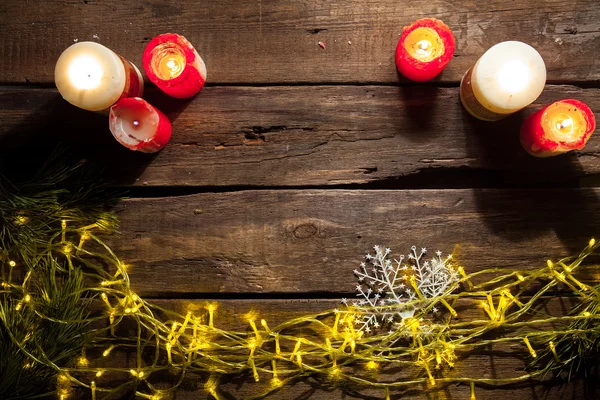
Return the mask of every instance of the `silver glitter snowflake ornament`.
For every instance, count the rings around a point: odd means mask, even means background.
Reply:
[[[341,299],[343,303],[354,308],[358,314],[355,320],[360,329],[368,333],[372,330],[413,316],[416,310],[426,305],[428,299],[433,299],[448,293],[452,287],[459,279],[458,274],[451,265],[451,255],[443,259],[440,251],[436,252],[436,256],[428,260],[423,260],[427,250],[423,247],[419,253],[414,245],[407,257],[402,256],[392,261],[389,257],[391,249],[374,246],[375,254],[367,254],[365,262],[361,263],[359,269],[353,270],[359,282],[356,287],[358,300]],[[432,312],[436,313],[438,309],[434,307]]]

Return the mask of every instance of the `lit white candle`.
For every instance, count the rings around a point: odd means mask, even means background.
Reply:
[[[538,52],[532,47],[524,43],[516,41],[508,41],[497,44],[489,49],[467,72],[461,81],[460,94],[461,101],[468,112],[478,119],[489,121],[498,120],[520,110],[533,102],[542,93],[546,80],[546,70],[544,61]]]
[[[94,42],[80,42],[69,47],[60,55],[55,68],[55,83],[60,93],[66,101],[80,108],[92,111],[101,111],[106,110],[121,98],[141,96],[143,92],[143,78],[137,67],[104,46]]]

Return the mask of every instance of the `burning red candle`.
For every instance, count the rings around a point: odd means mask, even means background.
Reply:
[[[110,130],[117,141],[129,149],[149,153],[157,152],[163,148],[168,142],[171,136],[172,128],[169,119],[161,112],[140,97],[133,97],[131,98],[123,98],[110,108],[109,123]]]
[[[583,149],[594,131],[596,126],[594,114],[586,104],[580,101],[571,99],[557,101],[530,115],[524,122],[521,128],[521,143],[524,149],[532,155],[538,157],[548,157],[558,155],[575,149],[579,150]]]
[[[204,85],[207,76],[206,67],[202,59],[188,40],[179,34],[166,33],[158,36],[151,40],[146,47],[143,54],[143,66],[149,79],[168,95],[177,98],[188,98],[198,93]]]
[[[413,24],[404,28],[396,49],[396,65],[401,74],[413,81],[422,82],[430,80],[436,76],[446,67],[453,55],[455,50],[455,38],[450,28],[441,21],[433,18],[426,18],[415,21]]]

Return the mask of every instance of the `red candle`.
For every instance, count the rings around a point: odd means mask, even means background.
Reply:
[[[109,121],[110,130],[117,141],[131,150],[139,151],[147,153],[152,153],[161,150],[168,142],[171,136],[172,128],[169,119],[160,111],[141,98],[137,97],[123,98],[110,108]]]
[[[538,157],[548,157],[558,155],[575,149],[579,150],[583,149],[594,131],[596,126],[594,114],[586,104],[580,101],[572,99],[566,99],[555,102],[530,115],[524,122],[521,128],[520,138],[523,148],[532,155]]]
[[[396,65],[401,74],[413,81],[422,82],[430,80],[436,76],[446,67],[453,55],[455,50],[455,39],[453,34],[449,27],[441,21],[433,18],[426,18],[415,21],[413,24],[404,28],[396,49]]]
[[[168,33],[159,35],[150,41],[143,52],[143,66],[149,79],[168,95],[177,98],[188,98],[198,93],[204,85],[207,76],[206,67],[202,59],[188,40],[184,37],[177,34]]]

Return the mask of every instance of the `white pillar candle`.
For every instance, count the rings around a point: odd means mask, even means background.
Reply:
[[[85,110],[96,111],[106,110],[123,97],[140,97],[143,93],[143,79],[139,70],[131,63],[104,46],[94,42],[80,42],[69,47],[60,55],[55,68],[55,83],[60,93],[66,101]]]
[[[489,49],[467,72],[461,81],[460,92],[461,101],[466,110],[476,118],[487,121],[493,121],[501,119],[529,105],[542,93],[546,80],[546,68],[543,60],[539,53],[532,47],[524,43],[516,41],[508,41],[497,44]]]

